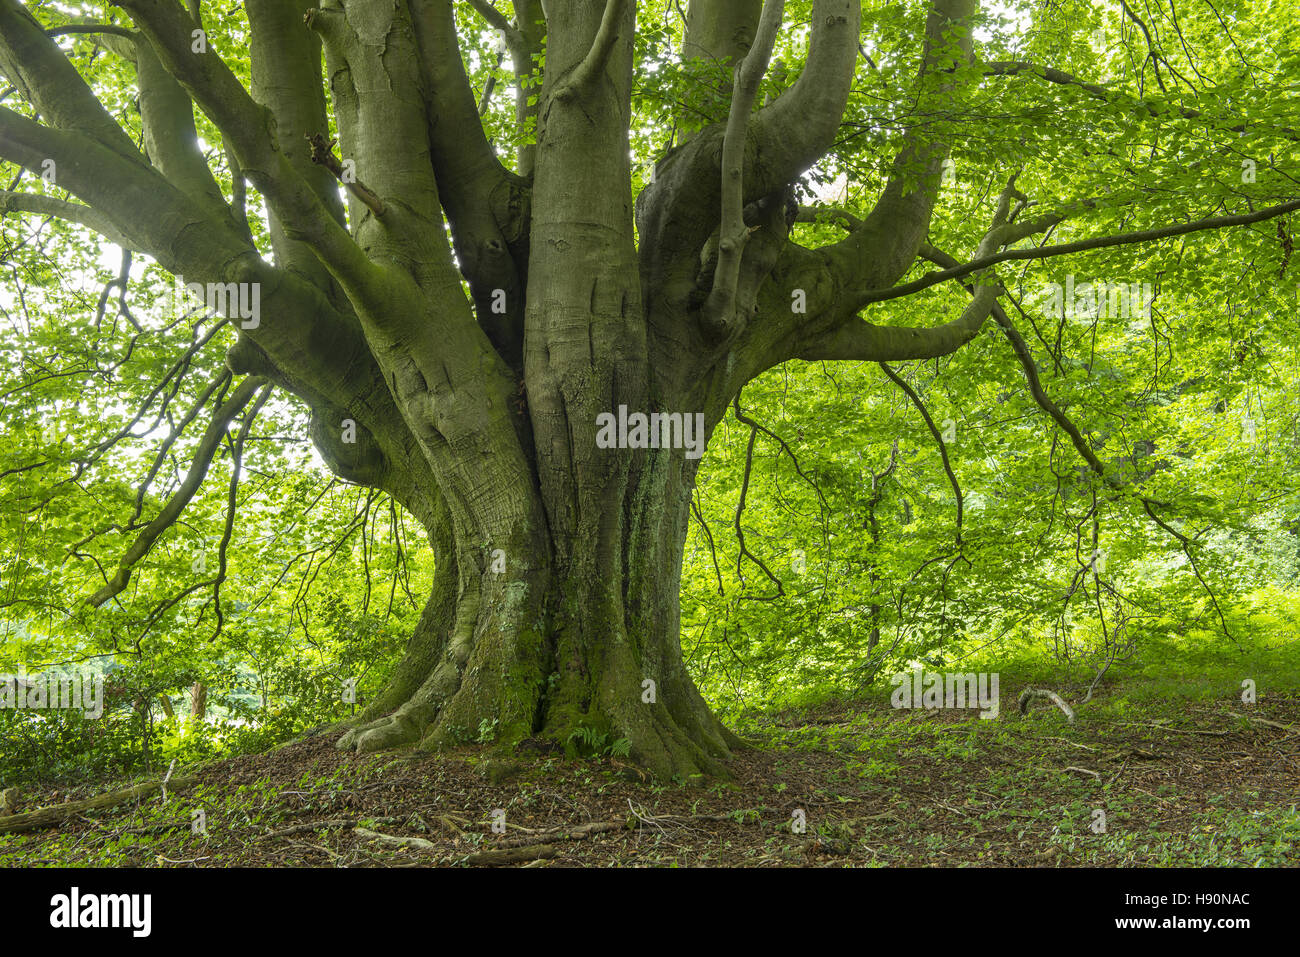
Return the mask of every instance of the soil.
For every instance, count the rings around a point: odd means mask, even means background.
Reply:
[[[572,759],[543,742],[530,741],[504,757],[469,748],[435,754],[406,751],[360,756],[334,748],[337,733],[318,733],[264,754],[238,757],[200,767],[195,787],[73,817],[57,828],[0,837],[0,865],[368,867],[504,864],[511,866],[1023,866],[1300,863],[1295,805],[1300,789],[1300,696],[1271,696],[1249,710],[1233,699],[1172,703],[1166,711],[1128,713],[1123,721],[1081,713],[1073,726],[1050,704],[988,722],[967,711],[898,712],[881,703],[836,704],[767,716],[743,729],[759,746],[736,754],[729,783],[655,785],[618,757]],[[56,804],[108,789],[24,793],[24,810]],[[192,833],[191,814],[202,809],[207,833]],[[374,835],[420,839],[412,845],[393,842]],[[1105,813],[1105,832],[1096,832],[1098,808]]]

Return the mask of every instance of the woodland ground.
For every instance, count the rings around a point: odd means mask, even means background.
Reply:
[[[195,787],[79,816],[54,829],[0,836],[0,866],[271,866],[356,867],[472,865],[484,850],[514,850],[518,866],[1145,866],[1300,866],[1300,693],[1265,691],[1255,705],[1244,705],[1231,685],[1199,675],[1177,687],[1139,675],[1102,686],[1070,726],[1057,708],[1036,701],[1024,717],[1014,709],[1021,686],[1002,676],[1000,718],[981,721],[977,712],[892,710],[886,691],[858,701],[837,700],[733,721],[757,747],[737,755],[729,784],[653,786],[618,758],[571,759],[540,746],[501,759],[471,748],[440,753],[394,752],[360,756],[333,748],[335,733],[313,735],[270,752],[204,764],[195,771]],[[26,809],[73,800],[128,783],[119,781],[79,789],[25,793]],[[429,842],[417,847],[389,844],[356,829]],[[191,810],[205,811],[207,835],[190,834]],[[506,834],[492,834],[492,810],[506,810]],[[1106,833],[1090,831],[1096,807],[1106,811]],[[794,810],[806,813],[806,833],[793,833]]]

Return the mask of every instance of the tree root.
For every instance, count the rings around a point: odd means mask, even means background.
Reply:
[[[1056,692],[1049,690],[1026,688],[1019,697],[1019,710],[1022,715],[1027,713],[1028,702],[1034,698],[1048,699],[1058,706],[1064,713],[1069,723],[1074,723],[1076,714]]]
[[[491,849],[447,858],[440,863],[461,863],[477,865],[499,865],[553,858],[559,855],[558,849],[548,844],[531,844],[526,846]],[[422,838],[388,835],[361,827],[353,827],[353,833],[360,837],[377,841],[384,844],[410,848],[418,851],[436,854],[439,850],[437,845]]]

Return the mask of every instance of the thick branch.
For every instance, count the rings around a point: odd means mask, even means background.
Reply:
[[[67,58],[32,15],[16,0],[0,0],[0,68],[49,125],[57,129],[77,132],[93,139],[122,157],[143,165],[143,159],[127,135],[108,113]]]
[[[147,40],[137,34],[134,45],[134,60],[140,92],[139,103],[146,151],[150,161],[168,180],[216,218],[238,225],[215,180],[200,147],[193,115],[193,106],[187,93],[164,68]]]
[[[123,248],[139,250],[139,246],[120,233],[108,217],[89,206],[48,196],[5,191],[0,191],[0,214],[15,211],[52,216],[84,226]]]
[[[508,46],[513,50],[526,49],[527,45],[523,34],[492,4],[491,0],[470,0],[471,5],[480,13],[490,26],[502,33]]]
[[[918,247],[924,239],[941,186],[941,168],[949,152],[949,143],[932,132],[934,125],[927,121],[909,126],[904,134],[903,145],[893,163],[888,182],[861,228],[832,248],[832,262],[849,289],[863,289],[874,283],[891,282],[903,274],[915,258]],[[972,49],[972,19],[978,8],[978,0],[934,0],[926,22],[925,47],[916,82],[918,114],[927,117],[950,106],[957,88],[957,81],[944,79],[942,74],[952,74],[970,58]],[[851,315],[855,308],[841,314]]]
[[[793,86],[750,119],[742,177],[744,206],[782,191],[831,147],[851,88],[861,10],[857,0],[814,0],[809,52],[803,72]],[[662,307],[669,313],[694,316],[700,260],[699,255],[717,229],[721,208],[723,124],[715,124],[670,153],[656,166],[654,178],[636,199],[644,282],[657,293],[650,304],[652,313]]]
[[[767,68],[784,9],[784,0],[766,0],[755,39],[735,74],[732,101],[723,142],[721,168],[721,220],[717,262],[713,285],[705,311],[706,330],[715,341],[723,339],[732,325],[736,294],[743,252],[751,231],[744,223],[744,183],[743,174],[749,118],[760,81]]]
[[[227,138],[247,178],[262,192],[290,232],[309,241],[327,267],[346,285],[372,285],[379,280],[379,273],[288,160],[270,133],[270,112],[256,103],[210,45],[203,54],[192,52],[192,22],[178,5],[167,0],[118,0],[150,41],[164,66],[186,89]]]
[[[796,82],[756,113],[752,123],[757,157],[746,191],[747,203],[788,184],[814,164],[833,145],[850,92],[857,57],[860,26],[860,5],[858,0],[813,0],[808,58]]]
[[[413,24],[424,73],[430,77],[427,107],[431,157],[441,200],[450,226],[458,264],[470,287],[479,320],[499,355],[515,369],[522,365],[523,344],[524,284],[521,268],[526,255],[528,235],[527,186],[502,166],[485,135],[463,65],[450,0],[411,0]],[[505,292],[505,313],[500,312],[496,289]]]
[[[249,60],[251,97],[273,115],[278,144],[290,163],[324,205],[329,216],[342,226],[347,221],[335,179],[327,170],[311,162],[306,136],[329,129],[324,87],[321,42],[315,32],[304,28],[303,20],[312,0],[246,0],[244,6],[250,23]],[[308,246],[289,237],[279,215],[273,209],[269,211],[270,239],[277,263],[309,278],[319,289],[328,290],[332,302],[341,298],[332,291],[332,282],[320,260]],[[242,189],[243,177],[237,157],[229,163],[238,189]],[[227,140],[226,154],[234,156]]]

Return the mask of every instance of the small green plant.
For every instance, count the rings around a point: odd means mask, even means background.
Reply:
[[[577,755],[588,757],[627,757],[630,752],[630,742],[625,738],[612,739],[609,733],[587,726],[581,726],[573,731],[566,740],[566,749]]]

